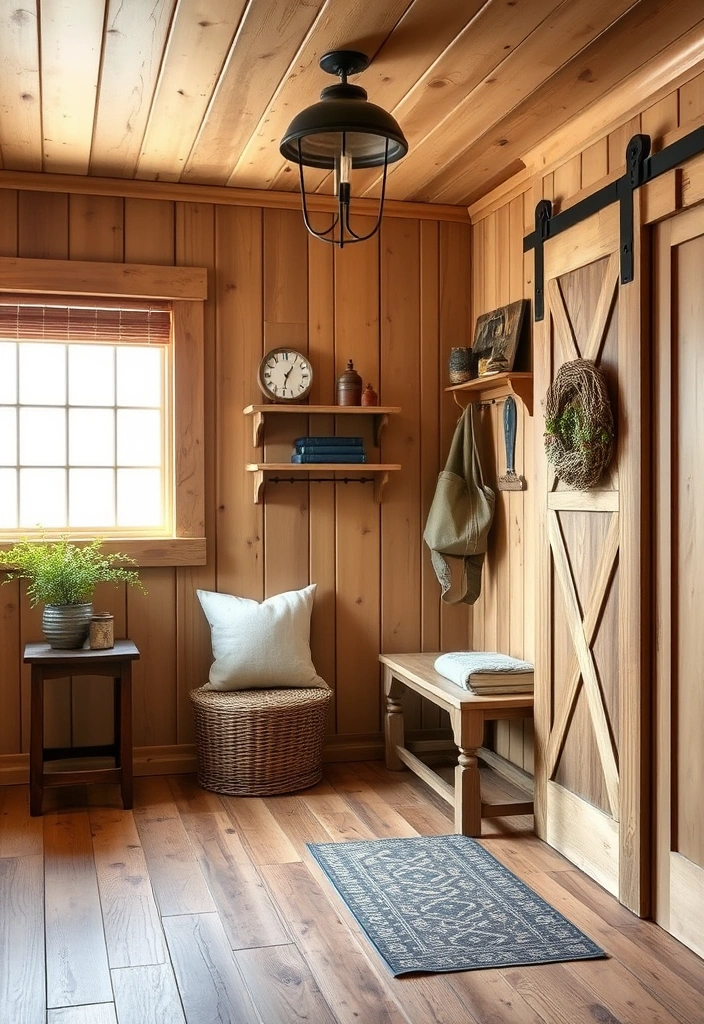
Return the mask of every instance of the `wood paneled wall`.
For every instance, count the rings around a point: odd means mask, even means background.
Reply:
[[[132,636],[143,655],[135,667],[135,739],[138,771],[191,767],[193,731],[188,691],[206,680],[210,660],[208,630],[195,594],[196,588],[215,589],[257,599],[317,582],[311,641],[315,666],[335,690],[329,757],[380,754],[379,652],[454,649],[469,644],[470,610],[440,608],[439,589],[422,541],[422,531],[437,475],[454,428],[456,408],[442,392],[449,349],[468,337],[470,297],[469,224],[393,218],[373,240],[339,251],[307,236],[299,211],[47,192],[0,190],[0,254],[11,256],[190,265],[208,268],[209,294],[205,307],[206,504],[208,557],[205,567],[142,569],[148,598],[133,590],[102,590],[96,603],[116,614],[116,635]],[[263,352],[285,342],[308,352],[314,371],[313,404],[335,402],[335,380],[350,358],[384,403],[403,407],[383,434],[379,461],[401,463],[378,506],[371,486],[328,484],[267,485],[265,504],[255,505],[245,463],[257,460],[244,407],[261,399],[255,375]],[[16,583],[0,588],[0,772],[19,774],[29,743],[28,669],[20,660],[24,642],[40,637],[40,610],[31,610]],[[47,686],[47,744],[56,745],[107,742],[111,733],[110,701],[104,684],[86,678]],[[265,458],[289,457],[292,438],[308,431],[307,417],[285,417],[266,427]],[[312,432],[351,429],[344,417],[324,422],[317,416],[310,424]],[[416,705],[411,725],[433,729],[440,723],[433,708],[422,714]],[[365,422],[367,449],[372,446],[371,423]]]
[[[653,151],[662,148],[664,137],[693,130],[704,122],[704,72],[663,95],[632,118],[581,148],[562,131],[560,141],[566,151],[571,146],[576,152],[552,168],[531,178],[526,171],[470,208],[472,220],[472,323],[482,313],[522,297],[532,299],[532,254],[523,255],[523,236],[534,229],[534,207],[540,198],[552,199],[555,212],[624,172],[626,144],[639,131],[651,135]],[[475,649],[498,650],[532,660],[535,653],[535,569],[534,496],[535,460],[543,455],[533,450],[541,434],[536,419],[542,417],[540,403],[543,395],[535,395],[533,420],[528,417],[519,399],[515,470],[527,479],[526,492],[497,492],[496,520],[492,529],[484,571],[482,594],[473,611],[473,642]],[[477,419],[483,467],[492,487],[505,468],[501,403],[481,411]],[[496,723],[494,741],[496,750],[528,771],[533,771],[533,736],[531,722]],[[516,369],[531,369],[531,346],[525,337],[516,362]]]

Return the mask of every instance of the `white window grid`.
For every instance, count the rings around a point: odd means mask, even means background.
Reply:
[[[16,352],[14,363],[14,402],[0,401],[0,409],[15,409],[15,465],[2,463],[0,469],[15,470],[15,486],[14,503],[16,526],[0,525],[0,533],[25,535],[39,529],[44,533],[68,533],[88,537],[109,534],[129,536],[169,536],[173,529],[173,484],[172,457],[173,439],[171,407],[172,353],[170,345],[102,342],[62,341],[53,342],[45,337],[34,340],[0,338],[0,343],[14,345]],[[21,361],[19,355],[22,346],[32,344],[54,344],[64,349],[65,402],[39,403],[21,401]],[[69,401],[70,379],[70,348],[84,345],[106,347],[112,350],[113,402],[94,405]],[[23,463],[21,459],[21,409],[64,410],[64,441],[65,461],[44,465]],[[21,473],[26,469],[63,471],[64,488],[63,503],[66,521],[60,524],[24,523],[20,520],[21,496]],[[160,353],[159,400],[153,404],[122,404],[117,401],[117,372],[118,350],[146,349]],[[110,471],[112,475],[112,524],[83,524],[73,527],[70,522],[70,488],[71,470],[88,471]],[[70,412],[76,410],[110,412],[113,420],[112,441],[112,463],[96,465],[72,463],[70,459]],[[119,473],[145,470],[157,471],[159,476],[159,521],[119,525]],[[160,416],[159,458],[148,464],[119,461],[118,448],[119,443],[118,418],[121,412],[155,412]]]

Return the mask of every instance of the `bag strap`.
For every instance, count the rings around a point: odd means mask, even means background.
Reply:
[[[444,471],[463,477],[467,483],[473,482],[483,489],[485,485],[476,441],[476,437],[473,419],[474,409],[474,404],[470,403],[463,411],[459,419],[451,444]]]

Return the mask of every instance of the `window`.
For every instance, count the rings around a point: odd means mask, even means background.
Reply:
[[[172,459],[169,400],[171,372],[171,310],[169,304],[103,303],[94,305],[72,299],[0,296],[0,529],[80,529],[88,533],[116,530],[151,536],[171,533],[173,518],[170,483]]]
[[[75,538],[101,535],[108,549],[125,550],[142,565],[191,565],[205,562],[203,471],[203,332],[202,303],[206,290],[206,272],[201,269],[0,258],[0,451],[0,542],[39,530],[70,533]]]

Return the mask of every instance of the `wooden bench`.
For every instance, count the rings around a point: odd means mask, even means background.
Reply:
[[[481,818],[533,813],[533,801],[502,804],[484,804],[481,800],[478,758],[483,740],[485,722],[515,718],[528,718],[533,716],[533,694],[477,696],[455,684],[435,671],[433,666],[438,653],[380,655],[383,671],[383,685],[386,702],[385,727],[385,752],[387,769],[400,771],[405,765],[420,777],[454,807],[455,832],[471,836],[481,836]],[[446,782],[405,746],[403,712],[401,698],[408,687],[449,713],[454,742],[459,749],[454,787]],[[496,755],[491,759],[493,766],[497,767],[499,759]]]

